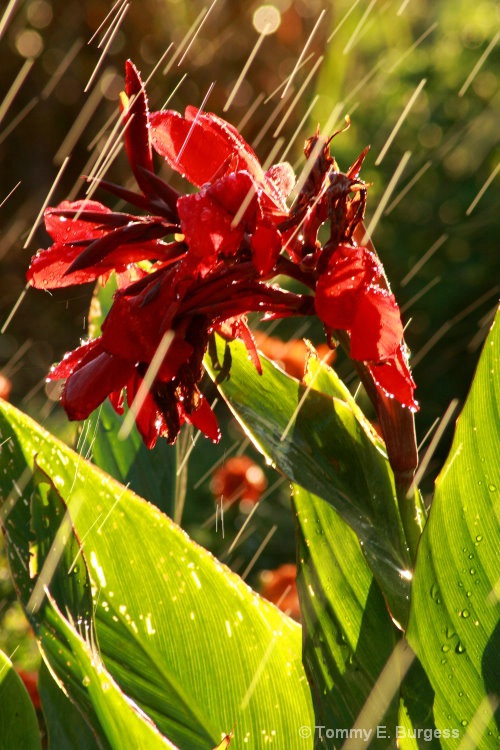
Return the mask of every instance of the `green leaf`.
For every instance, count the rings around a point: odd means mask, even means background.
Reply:
[[[64,693],[49,672],[44,662],[41,663],[38,685],[48,737],[48,750],[102,750],[102,745],[98,741],[94,733],[78,708]],[[65,721],[60,721],[63,716]]]
[[[53,664],[58,664],[60,671],[63,662],[79,675],[98,717],[106,742],[104,746],[119,750],[125,747],[146,747],[152,750],[169,748],[173,750],[178,750],[173,744],[160,734],[152,722],[124,694],[108,672],[99,656],[95,643],[85,641],[62,615],[53,599],[48,593],[48,601],[44,608],[44,619],[40,628],[41,647],[47,658]]]
[[[309,389],[262,357],[263,375],[259,375],[248,357],[244,345],[236,341],[229,345],[220,338],[216,342],[218,362],[223,362],[227,346],[231,355],[230,372],[218,386],[233,412],[260,451],[293,482],[327,501],[352,528],[362,544],[363,551],[395,619],[404,624],[407,619],[409,600],[408,570],[410,561],[399,514],[393,474],[381,444],[347,390],[329,367],[318,364],[315,379],[327,393]],[[214,379],[220,376],[216,363],[207,361],[207,368]]]
[[[160,440],[152,450],[148,450],[135,426],[126,437],[122,438],[120,432],[124,418],[115,412],[110,402],[106,400],[87,420],[81,439],[82,450],[95,464],[142,497],[153,503],[163,511],[171,515],[173,510],[171,506],[174,493],[176,474],[176,451],[164,440]]]
[[[210,750],[236,722],[236,735],[230,748],[265,748],[273,737],[279,746],[294,747],[300,726],[313,723],[310,693],[300,657],[301,628],[272,605],[256,596],[239,578],[192,541],[166,516],[81,458],[9,404],[0,405],[1,440],[5,442],[0,462],[0,482],[5,500],[0,512],[5,520],[10,561],[25,605],[34,582],[27,576],[27,563],[37,541],[30,534],[31,512],[57,494],[68,509],[77,540],[82,544],[83,555],[76,563],[87,566],[92,585],[96,638],[104,666],[121,690],[153,720],[160,731],[184,750]],[[86,645],[66,634],[67,642],[57,675],[66,659],[73,665],[72,652],[84,659]],[[75,689],[82,671],[67,667]],[[77,598],[72,586],[66,586],[63,597]],[[48,516],[52,535],[57,531],[54,514]],[[32,477],[33,455],[40,470]],[[47,477],[51,477],[52,491],[47,493]],[[305,750],[313,745],[300,741]],[[76,602],[68,602],[70,614]],[[43,627],[56,627],[44,620]],[[59,610],[63,604],[58,594]]]
[[[463,740],[466,747],[493,747],[496,735],[492,713],[496,705],[493,696],[498,686],[494,668],[498,661],[499,634],[498,627],[498,582],[500,575],[498,560],[498,519],[495,512],[500,488],[498,468],[499,380],[498,376],[499,324],[498,317],[487,339],[467,401],[458,421],[450,454],[436,483],[436,490],[428,522],[420,544],[413,585],[413,593],[408,639],[424,667],[435,694],[433,708],[436,727],[440,730],[454,730],[458,736],[441,737],[442,748],[457,748]]]
[[[12,750],[17,747],[26,750],[41,750],[41,743],[39,727],[34,706],[22,681],[16,672],[10,660],[1,650],[0,653],[0,750]]]
[[[341,729],[352,728],[395,645],[399,635],[391,620],[379,588],[369,568],[354,532],[326,502],[295,485],[293,496],[298,532],[298,574],[297,579],[304,630],[304,660],[311,684],[315,687],[316,724]],[[380,716],[380,722],[396,727],[398,695],[396,694],[384,716]],[[387,747],[386,740],[374,740],[371,747]]]

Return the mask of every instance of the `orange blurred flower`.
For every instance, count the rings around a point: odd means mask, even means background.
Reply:
[[[305,366],[309,350],[307,345],[303,339],[294,339],[286,342],[276,337],[269,336],[261,331],[255,331],[254,336],[258,349],[266,356],[275,362],[290,375],[300,380],[304,377]],[[325,361],[330,365],[334,361],[335,353],[327,344],[320,344],[317,348],[318,355],[322,359],[326,357]]]
[[[226,502],[231,503],[237,500],[242,500],[252,503],[257,503],[267,486],[267,481],[263,471],[254,461],[247,456],[238,456],[227,459],[223,465],[215,471],[211,483],[211,489],[216,498],[221,498]]]
[[[3,400],[8,400],[12,389],[12,384],[11,380],[0,372],[0,398],[5,399]]]
[[[288,563],[282,565],[274,570],[263,571],[260,576],[261,584],[261,596],[272,602],[280,609],[296,620],[300,622],[300,609],[296,581],[297,568],[295,564]]]

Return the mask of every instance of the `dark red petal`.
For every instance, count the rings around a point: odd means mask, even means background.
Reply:
[[[115,259],[113,265],[125,265],[135,260],[156,259],[155,241],[178,230],[178,226],[166,224],[151,217],[151,221],[137,221],[131,222],[125,226],[119,227],[92,241],[87,247],[83,249],[67,271],[68,274],[100,264],[104,261],[109,266],[109,256],[113,255]],[[147,247],[151,248],[148,255],[143,254]],[[130,252],[130,247],[134,247],[136,252]],[[139,257],[136,256],[139,248]]]
[[[119,391],[123,388],[133,371],[133,366],[123,360],[103,352],[73,371],[66,382],[61,399],[61,403],[71,420],[79,420],[86,419],[92,411],[100,405],[110,393]]]
[[[399,348],[403,337],[403,329],[399,309],[393,294],[378,288],[370,287],[360,295],[351,327],[350,355],[355,359],[363,361],[380,361],[388,359],[394,356]]]
[[[215,415],[206,399],[200,395],[198,405],[196,409],[188,413],[183,409],[183,415],[185,420],[200,430],[210,439],[215,443],[219,442],[221,435]]]
[[[191,254],[201,258],[210,258],[219,253],[230,255],[239,248],[245,232],[253,230],[255,219],[255,208],[256,204],[253,183],[248,174],[242,172],[231,174],[211,185],[204,186],[199,193],[180,197],[177,203],[182,232],[185,236]],[[234,228],[232,223],[242,208],[243,214]]]
[[[251,238],[251,243],[253,254],[254,265],[260,274],[268,274],[274,267],[282,248],[282,240],[281,236],[276,228],[272,226],[266,226],[263,224],[259,224],[256,229]]]
[[[92,240],[100,237],[109,230],[98,220],[91,222],[78,217],[79,212],[86,211],[109,214],[113,213],[110,209],[98,202],[90,200],[80,200],[74,202],[64,201],[55,208],[51,207],[47,208],[44,213],[44,218],[46,230],[55,242],[68,243],[74,243],[83,240]],[[69,218],[60,214],[61,211],[75,212],[77,218]]]
[[[215,175],[220,176],[219,171],[224,162],[228,162],[228,170],[234,171],[245,169],[260,182],[263,175],[258,159],[250,147],[233,127],[215,115],[202,112],[193,107],[187,107],[185,117],[174,111],[155,112],[150,115],[151,135],[152,143],[157,152],[163,156],[171,167],[183,175],[193,184],[199,187],[213,179]],[[233,162],[232,156],[237,157],[237,164]]]
[[[136,415],[135,420],[137,428],[144,442],[149,449],[153,448],[159,436],[166,432],[166,426],[164,418],[155,401],[150,391],[148,391]],[[133,403],[139,389],[143,381],[141,377],[135,371],[127,384],[127,402],[130,407]]]
[[[91,268],[76,272],[69,275],[65,275],[69,267],[81,252],[81,247],[68,245],[60,243],[54,243],[50,248],[38,251],[36,255],[32,257],[30,266],[27,272],[27,280],[30,285],[39,289],[47,289],[60,288],[78,284],[88,283],[95,280],[98,275]]]
[[[259,374],[262,374],[262,368],[255,340],[251,331],[247,325],[245,316],[241,316],[228,319],[215,326],[214,330],[221,334],[224,338],[233,339],[239,338],[244,344],[248,352],[250,358]]]
[[[127,154],[132,170],[139,186],[148,195],[149,184],[142,179],[142,175],[137,166],[152,172],[153,168],[152,152],[149,134],[148,119],[149,115],[148,104],[145,90],[138,71],[131,61],[127,59],[126,66],[126,79],[125,83],[126,95],[122,100],[123,119],[126,126],[124,137]]]
[[[414,410],[419,408],[418,403],[414,398],[415,384],[401,345],[395,356],[389,360],[385,362],[377,364],[369,364],[368,366],[377,387],[382,389],[383,392],[399,401],[402,405]]]
[[[371,284],[376,283],[381,277],[380,267],[373,255],[366,248],[360,247],[356,249],[340,246],[332,257],[328,270],[320,276],[317,284],[315,304],[317,313],[321,320],[330,328],[350,329],[353,323],[359,302],[363,294]]]
[[[169,285],[170,275],[154,297],[148,302],[148,287],[140,294],[130,298],[124,294],[117,294],[110,311],[102,326],[102,344],[106,351],[132,363],[141,362],[149,364],[155,355],[167,328],[161,328],[166,319],[165,314],[170,310],[171,314],[175,314],[175,290]],[[177,333],[172,341],[156,376],[160,380],[168,382],[175,377],[180,366],[186,362],[193,352],[193,346],[184,339],[181,333]]]
[[[70,376],[77,367],[94,358],[102,351],[101,344],[101,339],[97,338],[86,343],[75,350],[68,352],[61,361],[51,369],[47,377],[48,380],[53,380],[64,379]]]

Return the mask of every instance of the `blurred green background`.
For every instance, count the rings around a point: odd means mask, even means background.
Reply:
[[[206,107],[240,127],[263,161],[275,146],[300,170],[304,138],[313,133],[317,123],[333,132],[350,113],[351,129],[333,140],[332,150],[344,170],[367,144],[372,144],[362,175],[371,185],[368,198],[367,225],[381,202],[385,204],[372,235],[404,314],[421,409],[416,421],[420,441],[455,398],[464,401],[498,297],[497,197],[499,92],[497,75],[500,8],[494,0],[411,0],[377,1],[277,0],[271,3],[218,0],[214,3],[185,0],[133,0],[129,4],[104,0],[20,0],[0,5],[0,261],[0,324],[5,324],[25,287],[25,272],[32,254],[49,243],[42,227],[25,248],[27,237],[63,163],[64,170],[48,204],[82,195],[80,175],[88,172],[110,133],[123,80],[124,60],[131,57],[146,79],[165,55],[147,86],[152,109],[160,109],[170,96],[169,106],[182,111],[187,104],[200,105],[213,83]],[[84,336],[91,289],[76,288],[49,294],[29,289],[0,339],[0,371],[12,381],[11,401],[71,441],[75,431],[45,389],[46,370]],[[285,482],[258,506],[245,540],[231,556],[225,553],[250,508],[234,506],[227,516],[224,536],[215,524],[209,472],[215,462],[242,449],[242,434],[220,411],[226,438],[217,448],[199,439],[189,466],[185,525],[191,533],[241,573],[274,525],[278,525],[254,569],[271,568],[294,558],[293,535]],[[425,485],[428,492],[447,452],[453,428],[450,424],[430,464]],[[126,159],[121,151],[108,171],[109,179],[132,185]],[[296,321],[277,329],[282,336],[309,335],[319,342],[322,334]],[[260,45],[226,113],[226,103],[257,41]],[[105,32],[123,10],[123,16],[107,49]],[[2,568],[0,586],[6,590],[0,618],[12,593]],[[385,192],[396,170],[404,167],[389,197]],[[280,478],[266,467],[270,487]],[[285,98],[281,99],[285,80],[293,72]],[[489,179],[491,183],[478,201],[478,193]]]

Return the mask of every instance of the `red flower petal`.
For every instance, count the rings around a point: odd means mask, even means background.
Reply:
[[[86,343],[75,350],[68,352],[60,363],[52,367],[48,375],[48,380],[53,380],[64,379],[70,376],[76,368],[82,364],[95,358],[97,354],[97,350],[102,352],[101,343],[101,339],[97,338]]]
[[[201,395],[196,409],[188,413],[181,406],[183,415],[185,420],[201,431],[210,439],[215,443],[219,442],[221,435],[215,415],[206,399]]]
[[[194,107],[186,107],[185,117],[174,111],[155,112],[150,115],[151,137],[152,143],[157,152],[163,156],[171,167],[183,175],[193,184],[199,187],[215,178],[223,164],[227,162],[226,172],[246,170],[258,181],[262,180],[263,174],[260,164],[254,152],[237,131],[228,123],[211,113],[203,112]]]
[[[377,386],[390,396],[393,397],[403,405],[413,410],[419,409],[418,403],[414,398],[415,384],[410,371],[402,346],[400,346],[395,356],[385,362],[373,364],[369,364],[368,367]]]
[[[251,238],[251,242],[254,264],[260,274],[267,274],[272,270],[275,265],[282,248],[282,240],[281,236],[276,228],[272,226],[266,226],[263,224],[259,224],[256,229]]]
[[[382,270],[377,260],[370,251],[362,247],[352,249],[341,245],[332,257],[328,271],[321,276],[317,283],[315,304],[318,315],[326,325],[333,329],[344,329],[351,332],[351,357],[361,361],[380,361],[393,357],[397,351],[403,338],[403,330],[399,309],[393,294],[376,285],[382,280]]]
[[[315,303],[317,314],[326,325],[332,328],[351,329],[360,297],[378,275],[378,267],[372,254],[364,248],[351,249],[340,246],[332,257],[329,269],[319,277],[316,289],[316,298]]]
[[[144,180],[140,168],[153,172],[152,150],[149,135],[148,119],[149,115],[147,97],[138,71],[131,61],[127,59],[126,66],[126,96],[122,98],[123,119],[126,126],[124,134],[125,145],[129,162],[139,186],[147,196],[150,190],[150,183]]]
[[[351,328],[350,354],[353,358],[362,361],[379,361],[388,359],[394,356],[400,346],[403,336],[403,329],[399,310],[394,295],[379,288],[369,287],[359,298]]]
[[[158,324],[161,319],[159,312],[160,306],[156,304],[146,305],[141,308],[139,298],[135,298],[131,301],[125,298],[118,297],[102,326],[102,341],[106,351],[131,363],[142,362],[149,364],[153,358],[161,341],[163,335]],[[160,367],[156,376],[160,380],[167,382],[173,379],[176,375],[180,366],[186,362],[193,352],[193,346],[184,340],[181,335],[176,335],[171,344]]]
[[[251,231],[255,223],[255,209],[256,205],[254,184],[250,176],[245,172],[236,172],[218,180],[211,185],[204,186],[199,193],[183,196],[179,199],[177,204],[182,231],[186,238],[191,253],[201,258],[210,258],[219,253],[229,255],[235,253],[241,244],[245,231]],[[243,209],[243,213],[236,225],[232,226],[233,220]]]
[[[255,339],[251,331],[247,325],[245,315],[239,317],[229,318],[216,326],[215,330],[225,338],[234,339],[238,338],[243,342],[248,352],[250,358],[258,373],[262,375],[262,367],[259,356]]]
[[[103,402],[110,393],[121,391],[133,372],[133,366],[125,361],[103,352],[74,371],[69,377],[66,382],[61,399],[61,403],[71,420],[82,420],[87,418],[93,410]]]
[[[148,449],[152,449],[155,445],[158,438],[162,435],[167,436],[167,427],[163,416],[150,391],[148,391],[135,417],[135,422],[138,430],[144,442]],[[143,381],[143,379],[135,371],[127,383],[127,404],[131,406]]]
[[[73,201],[62,201],[56,208],[48,207],[44,213],[44,219],[46,230],[55,242],[73,243],[83,240],[90,240],[104,235],[109,230],[97,220],[92,222],[78,218],[70,218],[60,215],[61,211],[75,212],[78,216],[78,212],[89,211],[96,213],[111,214],[111,210],[97,201],[87,200]]]

